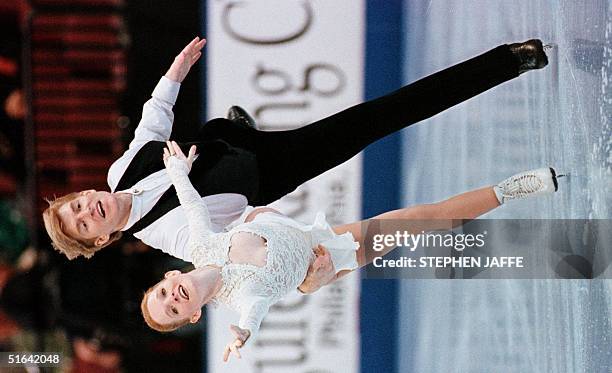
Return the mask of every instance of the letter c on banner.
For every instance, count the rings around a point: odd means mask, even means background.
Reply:
[[[238,40],[248,44],[263,45],[270,45],[286,43],[294,40],[300,37],[306,33],[312,24],[314,13],[312,7],[308,1],[303,1],[302,6],[305,13],[305,19],[302,26],[293,32],[283,36],[275,37],[277,38],[271,37],[267,39],[260,39],[240,33],[239,31],[232,26],[230,19],[230,13],[238,7],[244,6],[243,2],[234,2],[227,4],[223,10],[222,19],[222,24],[224,29],[229,35]]]

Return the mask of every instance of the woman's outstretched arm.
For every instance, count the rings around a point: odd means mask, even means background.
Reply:
[[[167,146],[164,150],[163,159],[169,176],[173,184],[180,202],[184,210],[189,227],[190,233],[190,241],[202,244],[212,232],[210,216],[206,204],[193,186],[188,177],[195,155],[197,149],[195,145],[190,148],[188,156],[185,156],[178,144],[173,141],[168,141]]]

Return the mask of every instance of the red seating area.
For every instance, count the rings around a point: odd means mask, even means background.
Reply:
[[[126,84],[126,72],[125,29],[121,11],[123,0],[38,0],[31,3],[35,10],[31,23],[32,120],[34,126],[38,200],[84,189],[107,189],[106,176],[108,168],[122,151],[121,132],[118,122],[120,115],[120,99]],[[44,203],[40,203],[39,210],[46,207]]]

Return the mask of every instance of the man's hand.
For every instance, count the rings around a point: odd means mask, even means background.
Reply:
[[[241,328],[235,325],[230,325],[230,329],[236,338],[232,343],[227,344],[224,350],[223,358],[224,362],[227,362],[229,358],[231,352],[234,352],[238,358],[242,358],[240,354],[239,349],[244,346],[244,345],[251,335],[250,330]]]
[[[169,79],[174,81],[180,83],[184,80],[190,69],[198,60],[202,55],[201,51],[207,40],[196,37],[182,50],[180,54],[176,56],[173,63],[165,75]]]
[[[320,244],[315,250],[316,258],[309,268],[307,274],[307,276],[303,282],[298,288],[302,293],[309,294],[313,293],[330,282],[335,278],[335,269],[329,251]]]

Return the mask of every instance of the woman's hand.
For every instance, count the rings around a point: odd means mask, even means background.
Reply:
[[[242,358],[240,354],[239,349],[244,346],[251,334],[248,329],[243,329],[235,325],[230,325],[230,329],[236,338],[232,343],[227,344],[224,350],[223,358],[224,362],[227,362],[229,358],[231,352],[234,352],[238,358]]]
[[[191,68],[198,60],[202,55],[201,51],[207,40],[196,37],[176,56],[173,63],[165,75],[169,79],[174,81],[180,83],[184,80]]]
[[[195,145],[192,145],[189,151],[189,155],[186,157],[178,144],[174,141],[167,141],[167,146],[164,150],[163,159],[166,168],[168,168],[172,157],[185,164],[187,168],[187,173],[191,170],[192,164],[197,150]]]

